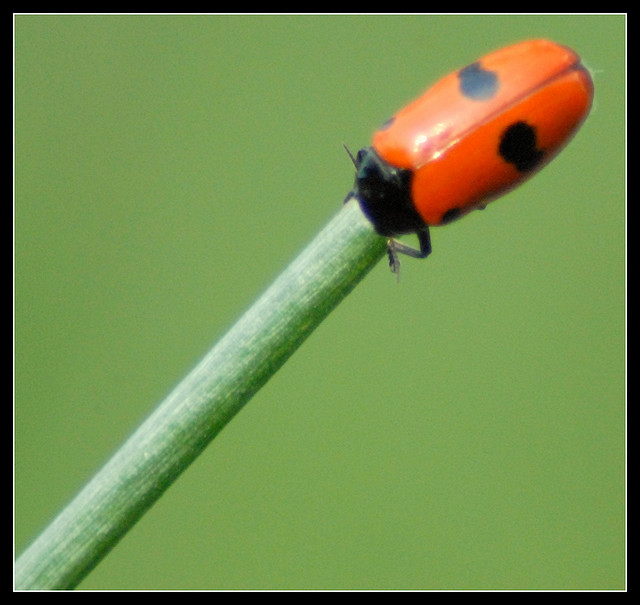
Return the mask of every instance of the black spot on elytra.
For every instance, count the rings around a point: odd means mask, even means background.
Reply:
[[[386,120],[379,128],[379,130],[385,130],[391,127],[395,120],[395,116],[392,116],[392,117]]]
[[[455,220],[460,216],[462,212],[460,208],[454,207],[444,213],[441,219],[441,224],[443,225],[451,222]]]
[[[486,100],[493,97],[497,92],[499,83],[497,73],[484,69],[480,63],[476,62],[460,70],[458,73],[460,92],[466,97],[473,100]]]
[[[528,172],[534,169],[540,162],[544,156],[544,150],[538,148],[535,128],[524,122],[516,122],[508,127],[501,136],[500,143],[498,150],[500,155],[505,161],[514,165],[519,172]]]

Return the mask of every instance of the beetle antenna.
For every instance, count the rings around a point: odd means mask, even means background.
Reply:
[[[351,160],[356,168],[358,167],[357,162],[355,158],[346,145],[347,144],[343,144],[343,146],[345,150],[349,156]]]

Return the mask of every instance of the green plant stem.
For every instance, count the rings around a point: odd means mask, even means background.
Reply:
[[[73,500],[17,560],[15,570],[16,589],[63,589],[75,587],[140,518],[254,394],[258,391],[321,322],[355,286],[385,253],[385,240],[376,234],[355,201],[351,200],[315,239],[170,394]]]

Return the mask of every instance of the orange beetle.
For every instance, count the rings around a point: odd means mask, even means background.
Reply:
[[[532,176],[566,145],[589,113],[593,97],[593,84],[588,70],[581,65],[579,56],[568,48],[546,40],[533,40],[520,43],[494,52],[444,78],[386,122],[374,135],[372,146],[361,149],[353,159],[356,169],[355,184],[349,197],[355,197],[379,234],[390,237],[415,232],[419,237],[420,251],[390,239],[389,253],[392,270],[398,271],[397,251],[424,259],[431,251],[429,226],[447,224],[474,209],[484,208],[486,204]]]

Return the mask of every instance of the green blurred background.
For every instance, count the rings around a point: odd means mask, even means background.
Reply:
[[[80,586],[89,589],[619,589],[625,584],[625,225],[624,152],[625,20],[624,16],[19,16],[15,18],[15,544],[18,555],[337,210],[352,183],[353,168],[341,145],[366,146],[377,125],[439,77],[498,47],[532,37],[546,37],[575,48],[595,74],[596,98],[592,114],[570,146],[541,174],[485,211],[432,232],[434,254],[426,261],[404,260],[400,285],[381,262]]]

